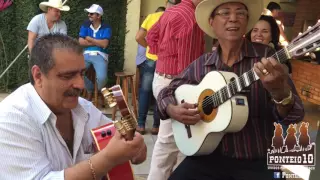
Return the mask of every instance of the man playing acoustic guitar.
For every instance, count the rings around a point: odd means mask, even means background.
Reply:
[[[169,86],[161,91],[158,97],[159,113],[161,119],[169,119],[169,117],[184,124],[192,126],[201,121],[200,110],[196,109],[197,105],[186,102],[179,104],[175,98],[175,90],[183,84],[190,84],[197,85],[201,82],[205,75],[211,71],[226,71],[233,72],[239,76],[253,68],[260,80],[254,83],[242,92],[248,98],[249,114],[246,125],[238,132],[225,134],[220,143],[212,154],[200,156],[188,156],[178,167],[168,180],[184,180],[199,179],[203,180],[248,179],[252,179],[268,180],[273,179],[274,171],[267,169],[267,150],[271,145],[271,141],[273,134],[273,122],[281,121],[287,124],[300,122],[304,116],[304,110],[302,102],[297,93],[292,81],[288,75],[288,71],[285,66],[279,63],[273,58],[265,58],[275,54],[274,50],[267,46],[247,41],[243,36],[257,21],[262,11],[264,1],[240,0],[206,0],[199,4],[196,10],[196,14],[197,22],[202,30],[212,37],[218,39],[219,43],[218,47],[211,53],[205,54],[195,61],[176,78],[171,82]],[[207,83],[217,83],[214,78]],[[192,136],[198,136],[193,133]]]
[[[89,130],[111,122],[111,120],[104,116],[91,102],[79,97],[80,93],[84,88],[83,76],[85,71],[85,63],[83,53],[83,49],[77,41],[65,35],[50,34],[42,37],[37,41],[32,51],[29,63],[30,78],[31,82],[20,87],[0,103],[0,164],[1,170],[0,179],[69,179],[86,180],[99,179],[116,166],[130,160],[135,164],[143,162],[146,158],[146,146],[141,135],[137,132],[132,141],[126,141],[117,132],[107,146],[99,152],[94,155],[93,140]]]

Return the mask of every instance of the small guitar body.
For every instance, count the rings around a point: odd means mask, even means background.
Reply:
[[[136,119],[125,100],[123,93],[120,86],[116,85],[108,89],[104,88],[101,90],[104,97],[110,107],[118,106],[122,116],[120,120],[117,120],[112,123],[107,124],[96,128],[91,130],[91,133],[93,137],[95,144],[96,151],[100,151],[106,147],[111,139],[118,130],[124,139],[129,141],[133,139],[137,123]],[[134,174],[131,166],[131,162],[129,161],[125,163],[117,166],[110,170],[103,179],[114,180],[134,180]]]
[[[248,118],[248,107],[247,98],[244,96],[235,96],[215,109],[211,108],[209,102],[205,100],[202,104],[198,104],[198,108],[202,109],[201,114],[203,120],[197,123],[196,125],[186,126],[178,121],[174,120],[172,121],[172,125],[174,136],[177,146],[181,152],[187,156],[203,155],[211,153],[218,145],[223,136],[227,132],[237,132],[243,128]],[[228,83],[229,83],[230,79],[237,76],[236,74],[229,72],[224,72],[212,71],[206,75],[199,85],[196,86],[192,85],[182,85],[176,89],[175,96],[178,103],[181,103],[182,100],[189,103],[198,103],[199,99],[203,99],[213,94]]]
[[[105,148],[108,144],[111,139],[114,135],[117,130],[114,125],[113,123],[110,123],[97,128],[91,130],[92,135],[94,139],[96,151],[99,151]],[[113,180],[134,180],[134,174],[131,165],[130,161],[129,161],[125,163],[117,166],[108,172],[108,173],[104,179]]]

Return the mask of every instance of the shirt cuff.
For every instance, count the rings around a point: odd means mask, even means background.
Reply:
[[[154,46],[149,46],[149,52],[147,53],[153,54],[157,54],[158,50],[158,46],[156,45]]]
[[[293,97],[295,102],[293,106],[286,117],[282,118],[279,114],[276,105],[273,106],[273,113],[276,118],[277,121],[280,122],[294,123],[302,121],[304,117],[305,112],[304,111],[303,105],[299,98],[296,94],[293,94]]]
[[[170,118],[171,117],[167,114],[166,109],[169,104],[177,105],[175,104],[177,104],[175,99],[173,98],[175,97],[166,97],[162,99],[160,99],[162,100],[158,99],[158,105],[159,115],[161,120],[166,120]]]
[[[64,177],[64,170],[60,171],[52,171],[47,174],[43,179],[44,180],[53,180],[51,179],[58,180],[62,180],[66,179]]]

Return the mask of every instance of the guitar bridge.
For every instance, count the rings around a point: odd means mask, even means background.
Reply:
[[[188,138],[191,138],[192,137],[191,128],[190,130],[190,125],[185,125],[186,130],[187,132]]]

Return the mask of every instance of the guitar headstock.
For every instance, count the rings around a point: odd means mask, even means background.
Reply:
[[[117,104],[116,98],[115,97],[113,93],[114,90],[116,90],[116,87],[112,87],[110,88],[103,88],[102,87],[101,92],[107,102],[108,106],[111,108],[115,107]]]
[[[109,106],[113,107],[117,105],[120,111],[121,115],[121,119],[120,120],[116,120],[115,119],[114,124],[117,130],[128,140],[132,140],[137,126],[137,121],[134,114],[129,107],[128,104],[125,99],[124,95],[120,86],[116,85],[108,89],[104,87],[101,91],[103,95],[107,101]]]
[[[320,20],[318,20],[316,24],[313,26],[308,28],[305,32],[301,33],[295,38],[293,39],[287,47],[287,49],[289,52],[291,56],[302,56],[307,53],[313,51],[319,47],[320,47]]]

